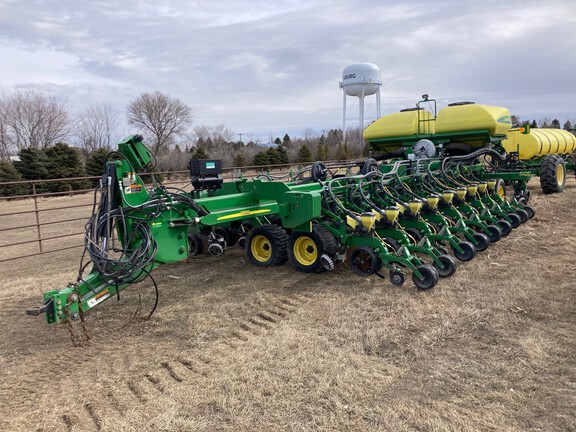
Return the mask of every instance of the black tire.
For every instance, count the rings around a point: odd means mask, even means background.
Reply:
[[[399,241],[393,238],[387,237],[383,239],[386,245],[390,247],[394,253],[398,252],[402,245]]]
[[[306,273],[314,273],[326,270],[322,258],[325,254],[332,255],[327,252],[332,249],[336,248],[337,244],[333,236],[323,227],[319,225],[313,225],[313,233],[294,231],[290,236],[288,244],[288,251],[289,259],[294,268],[298,271]]]
[[[555,193],[559,193],[563,191],[566,183],[566,168],[564,159],[556,155],[546,155],[544,158],[540,167],[540,181],[542,190],[546,194]]]
[[[521,219],[519,215],[515,213],[508,213],[507,216],[511,221],[510,222],[511,225],[514,229],[519,227],[521,224]]]
[[[463,261],[469,261],[473,259],[476,255],[476,249],[473,244],[467,241],[462,241],[457,244],[464,251],[460,252],[454,248],[453,251],[454,255],[458,260]]]
[[[432,266],[435,268],[438,273],[440,277],[447,277],[451,276],[456,272],[457,268],[457,262],[455,258],[450,255],[439,255],[438,258],[443,265],[442,269],[435,261]]]
[[[498,224],[501,230],[501,234],[503,238],[504,237],[510,234],[512,230],[512,225],[507,221],[503,219],[499,220],[498,219]]]
[[[405,274],[399,271],[390,271],[390,281],[394,286],[398,287],[402,286],[405,282]]]
[[[190,233],[189,235],[188,233],[188,243],[189,251],[188,256],[197,256],[200,254],[204,253],[204,243],[202,239],[198,234],[194,234]]]
[[[524,207],[524,211],[526,211],[528,215],[528,218],[531,219],[535,216],[535,210],[532,206],[528,205],[525,205]]]
[[[526,210],[522,209],[518,209],[517,208],[516,213],[520,218],[520,220],[522,224],[528,221],[529,217],[528,213]]]
[[[424,236],[418,229],[411,227],[404,228],[404,230],[410,237],[412,237],[416,242],[417,243],[421,241]]]
[[[500,240],[502,236],[502,232],[500,227],[496,225],[492,224],[488,225],[487,226],[487,230],[488,229],[490,233],[488,234],[484,233],[488,236],[489,242],[494,243]]]
[[[486,234],[477,232],[473,234],[473,238],[474,238],[476,242],[474,246],[478,252],[480,252],[484,251],[488,248],[490,244],[490,240],[488,236]]]
[[[246,244],[247,257],[252,264],[261,267],[265,267],[284,264],[288,258],[288,253],[287,249],[288,241],[288,237],[284,229],[276,225],[268,224],[255,227],[250,232],[247,237]]]
[[[422,291],[428,290],[434,287],[437,283],[439,279],[439,275],[435,268],[429,265],[424,264],[415,268],[423,275],[422,279],[418,278],[415,273],[412,274],[412,278],[413,282],[418,289]]]
[[[381,269],[382,263],[379,257],[373,249],[367,246],[354,247],[349,256],[349,264],[355,273],[361,276],[369,276]]]

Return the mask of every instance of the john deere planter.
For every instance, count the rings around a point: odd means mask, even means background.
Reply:
[[[70,323],[134,283],[150,278],[154,269],[161,265],[183,260],[192,255],[220,255],[233,246],[244,248],[249,262],[260,267],[283,265],[288,262],[298,271],[308,273],[329,271],[346,262],[358,276],[384,278],[399,287],[408,277],[418,290],[430,290],[442,278],[454,275],[460,262],[469,261],[534,216],[534,209],[529,206],[526,185],[534,170],[519,161],[518,153],[507,153],[502,145],[510,126],[509,113],[502,108],[468,104],[448,107],[437,116],[419,106],[432,101],[426,98],[413,109],[382,118],[366,129],[365,136],[374,151],[374,157],[354,163],[330,164],[319,161],[280,180],[267,175],[223,183],[220,162],[213,160],[195,160],[190,166],[193,191],[189,193],[165,187],[155,178],[151,168],[153,158],[138,136],[130,136],[119,144],[113,160],[108,160],[97,195],[99,203],[85,227],[85,250],[89,261],[83,264],[75,284],[45,293],[43,305],[26,311],[30,316],[45,313],[48,323]],[[514,196],[506,197],[505,182],[513,186]],[[148,186],[142,180],[143,173],[153,179]],[[541,177],[546,169],[543,162],[539,168]]]

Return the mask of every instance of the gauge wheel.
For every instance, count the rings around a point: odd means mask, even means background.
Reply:
[[[457,262],[455,258],[450,255],[444,254],[437,257],[441,263],[443,267],[440,267],[439,263],[434,262],[433,265],[440,277],[447,277],[451,276],[456,272],[457,268]]]
[[[422,291],[428,290],[433,288],[437,283],[439,279],[439,275],[435,268],[429,265],[425,264],[415,268],[422,274],[422,278],[420,278],[413,272],[412,277],[413,282],[418,289]]]

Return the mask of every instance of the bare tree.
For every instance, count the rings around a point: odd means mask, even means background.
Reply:
[[[90,152],[100,148],[109,149],[119,140],[118,127],[118,120],[114,109],[111,104],[103,103],[89,106],[78,118],[78,127],[79,131],[78,136],[81,146]]]
[[[152,139],[153,154],[157,155],[161,149],[169,147],[174,137],[180,135],[184,135],[187,129],[192,123],[193,119],[191,109],[177,98],[172,98],[158,91],[154,93],[143,93],[128,105],[127,113],[128,123],[137,127]]]
[[[3,129],[1,137],[4,147],[17,151],[26,148],[44,148],[57,142],[62,141],[69,137],[72,125],[72,120],[69,113],[66,99],[50,93],[29,89],[15,91],[4,96],[1,100]]]

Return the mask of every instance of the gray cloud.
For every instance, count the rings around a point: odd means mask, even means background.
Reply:
[[[571,52],[576,42],[576,12],[572,0],[540,1],[511,0],[507,2],[416,1],[403,3],[388,1],[242,1],[218,0],[207,2],[178,0],[140,1],[133,5],[107,1],[79,2],[74,0],[48,1],[6,1],[0,4],[0,55],[16,60],[4,63],[0,74],[2,87],[43,86],[68,96],[71,104],[79,109],[94,102],[111,101],[123,116],[126,104],[142,92],[158,90],[179,98],[193,108],[197,124],[225,123],[240,132],[276,132],[340,127],[342,95],[338,87],[341,71],[348,64],[366,60],[379,65],[382,71],[382,109],[384,114],[414,103],[421,94],[428,93],[442,101],[467,100],[506,106],[525,118],[542,117],[576,118],[574,80],[576,61]]]

